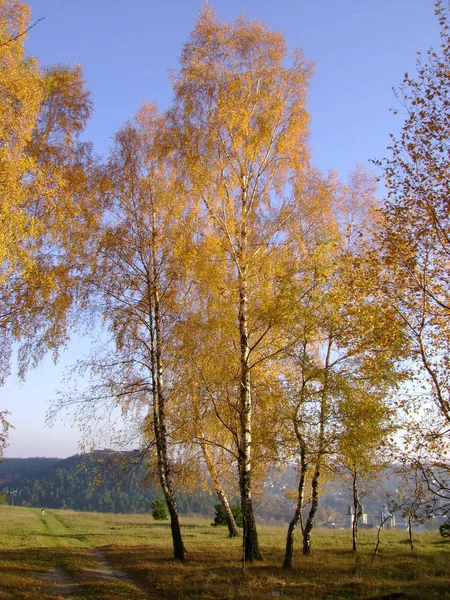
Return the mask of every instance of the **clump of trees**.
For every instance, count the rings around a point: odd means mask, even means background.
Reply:
[[[354,507],[353,548],[356,552],[361,480],[377,468],[379,454],[395,432],[400,409],[407,413],[412,427],[406,440],[436,502],[448,502],[448,465],[441,447],[448,447],[449,402],[448,377],[449,320],[448,79],[450,50],[446,13],[439,2],[436,9],[442,25],[442,53],[431,52],[415,79],[406,74],[402,92],[409,114],[400,138],[392,140],[392,157],[382,162],[390,194],[382,208],[376,199],[373,176],[357,167],[345,185],[334,175],[324,176],[312,165],[308,146],[309,120],[305,105],[312,67],[297,50],[289,52],[282,34],[243,17],[224,24],[209,6],[204,6],[180,58],[180,69],[173,79],[174,105],[162,115],[148,103],[117,134],[108,160],[100,166],[93,157],[91,146],[78,140],[92,109],[79,67],[41,70],[33,59],[25,58],[23,44],[29,20],[28,8],[15,0],[0,0],[1,123],[0,128],[1,199],[0,280],[3,312],[0,316],[0,351],[6,375],[12,343],[19,342],[20,373],[66,341],[72,324],[87,316],[98,319],[104,334],[101,345],[75,372],[90,375],[90,385],[61,398],[54,410],[76,405],[76,417],[89,428],[97,411],[109,406],[131,418],[151,458],[169,512],[175,559],[184,560],[185,550],[178,515],[177,490],[201,477],[204,463],[232,537],[238,534],[236,518],[226,496],[230,488],[240,493],[244,561],[261,560],[253,500],[268,468],[298,465],[296,505],[287,533],[284,569],[293,568],[294,532],[300,522],[304,555],[311,554],[313,532],[323,483],[336,469],[345,470],[351,481]],[[404,379],[425,389],[413,396]]]
[[[447,538],[450,537],[450,523],[447,522],[447,523],[441,525],[439,529],[441,537]]]

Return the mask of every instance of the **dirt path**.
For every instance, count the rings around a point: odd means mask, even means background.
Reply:
[[[119,581],[136,586],[136,583],[124,572],[120,570],[115,570],[108,559],[102,551],[97,548],[93,548],[91,552],[97,561],[98,565],[97,569],[86,569],[83,574],[89,577],[98,580],[115,581]]]
[[[123,571],[114,569],[109,560],[101,550],[93,547],[90,551],[97,563],[96,567],[84,569],[80,574],[75,577],[60,566],[54,568],[44,576],[44,579],[52,584],[54,596],[61,596],[66,600],[70,600],[72,595],[79,593],[84,584],[95,582],[124,583],[134,587],[136,592],[143,593],[136,583]]]
[[[68,600],[70,600],[71,595],[79,591],[81,584],[76,582],[62,567],[57,566],[49,572],[43,576],[43,579],[52,583],[54,588],[52,590],[55,596],[61,596]]]

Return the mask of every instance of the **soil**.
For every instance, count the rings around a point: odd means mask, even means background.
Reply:
[[[71,595],[80,591],[83,583],[95,581],[118,582],[127,583],[132,585],[138,587],[136,583],[124,572],[120,570],[114,569],[110,562],[103,552],[99,549],[93,548],[91,552],[97,563],[96,567],[85,569],[75,577],[59,565],[44,575],[44,580],[53,583],[53,592],[55,596],[61,596],[66,600],[71,600]]]

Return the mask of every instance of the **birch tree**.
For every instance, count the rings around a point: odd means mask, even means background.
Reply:
[[[102,208],[98,193],[102,180],[100,167],[93,158],[91,144],[80,142],[79,137],[84,129],[92,109],[89,93],[85,89],[81,68],[59,66],[41,70],[35,59],[25,56],[24,44],[30,21],[30,10],[25,4],[16,0],[0,0],[0,306],[0,382],[9,374],[13,344],[18,344],[18,374],[23,377],[28,367],[36,365],[46,351],[51,351],[56,360],[59,348],[67,342],[78,309],[84,305],[86,288],[82,284],[93,237],[102,216]]]
[[[283,66],[288,55],[283,35],[267,30],[262,24],[241,18],[231,23],[221,23],[210,8],[204,7],[189,40],[182,52],[180,72],[174,76],[175,104],[171,114],[173,125],[179,136],[179,152],[188,172],[190,193],[202,211],[205,222],[204,234],[216,245],[216,261],[222,265],[223,279],[230,287],[230,299],[234,311],[232,327],[236,358],[239,365],[237,380],[238,396],[236,407],[239,418],[238,460],[245,555],[246,560],[261,560],[252,502],[252,436],[254,416],[252,373],[268,356],[279,350],[283,343],[275,333],[275,307],[281,303],[280,279],[287,268],[286,223],[293,219],[303,199],[309,164],[307,141],[308,116],[305,109],[307,82],[311,69],[298,52],[294,53],[290,67]]]
[[[404,323],[410,346],[410,385],[401,397],[401,408],[406,411],[410,421],[408,440],[411,453],[409,459],[423,467],[425,477],[438,504],[449,504],[449,464],[446,456],[449,450],[450,396],[449,378],[450,322],[450,216],[449,206],[450,188],[449,132],[450,120],[450,44],[448,10],[440,0],[436,5],[436,14],[441,27],[441,43],[439,49],[431,49],[425,57],[418,56],[416,74],[406,74],[397,95],[402,107],[396,112],[405,111],[405,119],[400,135],[392,138],[389,157],[379,163],[384,171],[388,192],[383,210],[384,228],[381,238],[382,256],[379,268],[386,274],[383,283],[386,297],[395,307]]]
[[[350,483],[353,504],[352,543],[352,548],[355,554],[358,550],[358,536],[359,522],[363,513],[362,498],[371,491],[368,484],[369,478],[373,486],[379,484],[380,473],[389,467],[388,458],[393,455],[388,451],[391,445],[390,440],[396,429],[396,417],[393,403],[387,401],[385,387],[379,382],[375,385],[368,386],[365,384],[346,389],[339,403],[339,433],[337,453],[337,463],[338,471],[345,481]]]
[[[290,412],[288,416],[293,430],[291,435],[297,445],[299,457],[299,483],[296,509],[288,529],[284,569],[292,568],[294,536],[295,527],[301,521],[303,540],[303,554],[311,554],[312,536],[323,478],[334,467],[339,447],[350,445],[350,439],[345,440],[341,409],[354,397],[356,415],[370,409],[368,400],[374,395],[381,403],[389,398],[389,390],[395,386],[400,375],[397,371],[396,362],[403,348],[400,335],[395,335],[395,311],[389,310],[380,302],[375,274],[365,266],[374,246],[373,230],[376,226],[373,220],[373,181],[364,171],[356,170],[346,187],[335,180],[327,185],[329,212],[318,213],[311,221],[316,227],[303,232],[301,238],[305,240],[303,257],[299,260],[298,274],[290,289],[292,311],[286,323],[294,340],[285,356],[289,369],[286,373]],[[304,494],[307,481],[311,490],[309,503],[305,501]],[[302,510],[308,503],[309,507],[305,521],[301,520]]]
[[[171,403],[177,392],[177,325],[183,318],[183,304],[188,302],[189,286],[187,262],[189,255],[189,227],[181,227],[189,221],[189,205],[176,173],[176,163],[158,144],[159,135],[164,129],[164,119],[158,115],[154,106],[144,105],[134,120],[118,132],[108,166],[108,209],[101,234],[97,240],[96,259],[92,272],[92,279],[95,290],[94,300],[109,333],[105,348],[84,365],[91,374],[94,382],[78,396],[65,398],[59,406],[75,403],[80,406],[81,417],[96,404],[119,407],[125,415],[135,414],[142,434],[146,439],[146,444],[154,448],[158,479],[169,511],[175,559],[183,561],[185,554],[178,514],[174,480],[174,453],[170,443],[173,438],[169,416]]]

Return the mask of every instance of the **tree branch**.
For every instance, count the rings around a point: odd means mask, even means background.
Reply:
[[[44,20],[44,17],[41,17],[31,25],[25,30],[12,37],[4,42],[0,43],[0,48],[10,44],[11,43],[18,40],[22,37],[26,35],[32,28],[36,26],[39,22]]]

